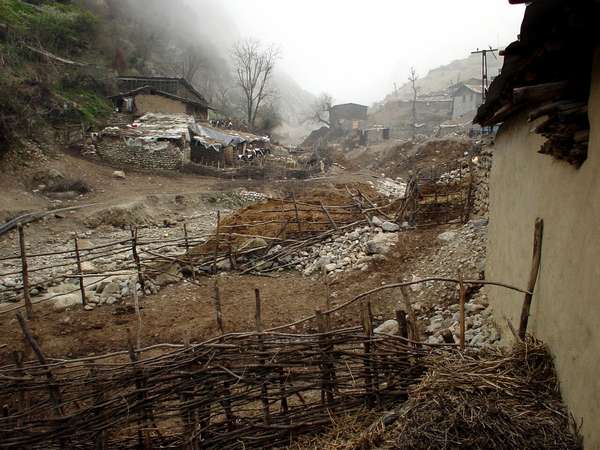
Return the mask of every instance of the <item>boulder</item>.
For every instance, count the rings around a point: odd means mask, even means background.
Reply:
[[[399,325],[397,321],[393,319],[392,320],[388,320],[384,322],[376,328],[373,330],[374,334],[390,334],[394,335],[398,333],[399,329]]]
[[[82,304],[81,295],[73,293],[74,294],[70,294],[64,295],[60,297],[55,300],[52,306],[53,310],[58,312],[62,312],[69,308]]]
[[[115,281],[112,281],[105,285],[100,294],[102,298],[107,299],[110,297],[115,297],[119,295],[120,295],[121,290],[119,282]]]
[[[383,219],[382,221],[378,216],[373,216],[372,221],[373,225],[381,228],[384,223]]]
[[[124,171],[114,171],[112,175],[113,175],[114,178],[121,179],[126,179],[126,175]]]
[[[166,273],[162,273],[156,277],[155,282],[158,286],[162,287],[171,284],[177,283],[181,279],[179,279],[181,268],[179,264],[171,264],[166,270],[162,270]]]
[[[93,262],[87,261],[85,261],[81,263],[81,271],[85,274],[94,273],[98,273],[99,271],[98,269]]]
[[[389,221],[385,221],[381,226],[382,230],[386,232],[396,232],[400,230],[400,226],[397,224]]]
[[[265,239],[260,238],[252,238],[246,241],[242,244],[238,250],[240,252],[245,252],[265,249],[269,246]]]

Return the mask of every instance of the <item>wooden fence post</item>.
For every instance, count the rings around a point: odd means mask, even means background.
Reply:
[[[138,438],[138,445],[140,449],[147,450],[151,448],[151,443],[148,429],[148,413],[146,404],[146,395],[144,390],[146,383],[143,374],[135,364],[140,359],[134,347],[132,335],[130,329],[127,329],[128,350],[133,372],[135,377],[136,395],[140,410],[141,409],[138,421],[138,428],[137,432]]]
[[[41,366],[44,368],[46,377],[48,384],[48,389],[50,401],[53,406],[54,412],[57,417],[62,417],[64,414],[62,398],[60,390],[56,382],[54,375],[48,366],[47,361],[43,352],[22,315],[18,312],[16,316],[25,338],[28,343],[34,352]],[[65,438],[59,437],[60,448],[68,448]]]
[[[261,398],[263,414],[263,420],[265,425],[270,425],[271,421],[271,418],[269,406],[267,382],[266,377],[265,360],[263,356],[258,358],[259,369],[261,382]],[[262,315],[260,289],[255,289],[255,297],[256,307],[255,318],[259,352],[263,353],[265,349],[262,333],[263,333]]]
[[[333,349],[329,343],[329,339],[324,335],[330,330],[327,319],[318,308],[315,312],[316,321],[319,333],[320,348],[322,356],[321,371],[322,371],[321,394],[321,400],[322,404],[332,404],[334,400],[335,380],[335,369],[331,359],[331,353]]]
[[[465,348],[465,337],[466,327],[465,310],[466,292],[465,287],[463,281],[463,276],[461,271],[459,269],[458,273],[459,287],[459,320],[460,334],[459,339],[460,347],[463,351]]]
[[[400,289],[405,308],[408,314],[410,325],[409,329],[411,330],[410,337],[414,342],[420,342],[421,338],[416,315],[412,306],[409,295],[407,287],[403,285]]]
[[[82,306],[86,306],[87,303],[86,298],[84,281],[80,255],[78,238],[79,237],[75,236],[74,241],[74,245],[77,264],[77,269],[79,277],[79,283],[82,301]]]
[[[406,312],[401,309],[397,309],[395,315],[399,326],[398,331],[398,335],[404,339],[408,339],[408,326],[406,318]]]
[[[373,408],[374,404],[373,397],[374,392],[373,381],[373,375],[371,361],[371,338],[373,330],[368,311],[368,307],[365,303],[361,303],[361,323],[366,339],[364,343],[364,355],[363,359],[365,374],[365,389],[367,405]]]
[[[90,365],[90,378],[92,379],[94,394],[93,400],[95,405],[103,405],[105,398],[105,394],[100,385],[99,386],[97,381],[98,371],[93,361]],[[102,430],[97,433],[94,439],[94,446],[96,450],[103,450],[107,449],[107,440],[106,431]],[[97,406],[98,409],[96,414],[100,422],[105,422],[105,415],[101,406]]]
[[[220,215],[220,211],[217,211],[217,222],[215,238],[215,245],[213,263],[212,269],[212,273],[215,274],[217,273],[217,263],[219,246],[220,236],[220,221],[221,223]]]
[[[24,230],[22,225],[19,225],[18,228],[19,240],[21,257],[22,267],[23,291],[24,300],[26,311],[27,319],[30,320],[33,318],[33,309],[31,301],[29,286],[28,264],[27,260],[25,243]]]
[[[298,232],[300,233],[302,232],[302,228],[296,199],[295,194],[296,193],[292,192],[292,197],[294,205],[295,215],[297,224]]]
[[[214,290],[214,299],[216,315],[216,321],[219,329],[222,335],[224,332],[224,328],[222,318],[221,302],[220,293],[220,289],[218,283],[218,279],[215,279]]]
[[[190,250],[190,247],[188,234],[187,223],[184,222],[183,227],[184,235],[184,239],[186,251],[186,254],[189,266],[192,273],[192,280],[196,282],[196,274]]]
[[[142,294],[144,294],[145,290],[145,284],[139,255],[137,249],[138,229],[131,226],[131,239],[132,253],[133,257],[136,267],[138,275],[138,280],[141,286]]]
[[[29,408],[28,396],[26,391],[23,387],[23,382],[17,382],[18,390],[19,404],[18,411],[21,412],[27,411]],[[25,376],[24,368],[23,364],[24,356],[23,352],[19,351],[13,351],[13,357],[17,368],[16,375],[17,377],[22,378]],[[17,427],[21,427],[24,421],[27,422],[30,418],[27,416],[21,419],[17,419],[16,423]]]
[[[519,336],[522,341],[526,337],[528,322],[532,300],[533,292],[534,291],[538,276],[541,262],[542,246],[544,223],[543,219],[537,218],[535,223],[534,232],[534,238],[532,264],[527,289],[528,293],[525,296],[520,319]]]

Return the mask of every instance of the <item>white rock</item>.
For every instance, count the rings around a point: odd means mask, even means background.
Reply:
[[[375,335],[376,334],[390,334],[394,335],[398,333],[399,329],[399,325],[397,321],[393,319],[384,322],[374,330]]]
[[[121,179],[125,179],[126,177],[126,175],[124,171],[114,171],[112,175],[113,175],[114,178]]]
[[[384,221],[378,217],[377,216],[373,216],[372,221],[373,225],[381,228],[384,223]]]
[[[60,312],[64,311],[69,308],[82,304],[81,296],[78,294],[67,294],[56,299],[53,304],[52,307],[55,311]]]
[[[396,232],[400,230],[400,226],[398,224],[388,221],[386,221],[381,225],[382,229],[386,232]]]
[[[441,233],[438,237],[438,239],[444,242],[450,242],[454,240],[457,236],[457,233],[453,231],[446,231],[448,232]]]

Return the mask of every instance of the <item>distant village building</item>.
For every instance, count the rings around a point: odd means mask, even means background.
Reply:
[[[480,80],[473,80],[471,81],[457,84],[451,88],[453,102],[452,115],[452,119],[456,119],[464,117],[473,118],[482,101],[482,86]]]
[[[392,138],[407,138],[413,135],[415,125],[420,134],[431,135],[440,124],[452,117],[453,105],[453,98],[446,92],[437,92],[419,96],[416,103],[417,123],[413,124],[412,110],[413,104],[412,100],[392,100],[385,103],[382,108],[377,111],[373,112],[369,118],[372,124],[380,124],[389,129]]]
[[[335,127],[341,128],[346,131],[359,130],[367,128],[368,120],[368,106],[352,103],[348,103],[346,104],[341,104],[333,106],[330,111],[330,123]]]
[[[170,114],[185,114],[193,116],[198,121],[208,121],[208,112],[211,108],[206,100],[188,81],[183,78],[153,77],[142,77],[132,76],[130,77],[118,77],[117,82],[119,94],[111,97],[112,100],[119,112],[132,114],[139,117],[147,113]]]
[[[600,43],[597,20],[600,15],[600,3],[591,0],[573,1],[529,1],[518,40],[506,47],[503,71],[490,86],[485,104],[479,109],[475,121],[483,126],[502,124],[495,140],[493,162],[490,179],[490,217],[485,278],[510,283],[533,291],[527,331],[547,344],[554,358],[562,394],[581,432],[585,449],[600,449],[600,385],[598,375],[600,371],[600,263]],[[524,301],[524,295],[490,286],[488,296],[497,321],[509,343],[513,339],[509,324],[519,327]],[[543,220],[539,273],[532,271],[532,249],[534,245],[534,227],[539,218]],[[522,4],[525,0],[511,0]]]

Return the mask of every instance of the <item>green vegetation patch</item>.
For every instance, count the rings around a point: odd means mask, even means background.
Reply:
[[[0,0],[0,23],[6,24],[26,40],[40,42],[46,48],[50,48],[63,53],[78,53],[82,50],[88,48],[96,31],[98,22],[95,16],[75,5],[55,2],[49,2],[39,6],[28,4],[20,0]]]
[[[88,123],[93,124],[107,117],[112,111],[112,107],[108,100],[101,96],[91,91],[80,89],[69,89],[60,92],[59,95],[73,103],[73,107],[80,113],[84,121]]]

